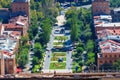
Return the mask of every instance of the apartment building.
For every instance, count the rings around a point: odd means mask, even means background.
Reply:
[[[19,39],[21,35],[19,32],[9,31],[4,31],[2,35],[0,35],[0,56],[1,54],[0,59],[0,72],[2,75],[7,74],[12,74],[16,73],[16,68],[15,53],[19,52],[18,51],[19,43]],[[3,54],[3,58],[2,56]]]
[[[9,23],[5,24],[3,24],[3,25],[5,29],[5,31],[17,31],[21,32],[22,36],[25,36],[27,34],[28,28],[29,27],[28,24],[28,17],[24,16],[18,16],[13,18],[12,17],[9,21]]]
[[[119,59],[120,59],[120,42],[118,41],[119,42],[112,40],[108,40],[100,42],[99,43],[99,44],[101,52],[97,54],[98,56],[97,62],[98,64],[98,69],[102,68],[100,67],[103,66],[104,64],[108,64],[111,65],[111,64]],[[110,68],[110,67],[111,66],[107,67]],[[120,36],[119,35],[119,37],[120,37]]]
[[[102,15],[103,13],[103,15],[107,14],[111,14],[110,13],[109,0],[92,0],[92,12],[94,16],[97,15]]]
[[[0,18],[4,19],[8,18],[8,22],[4,24],[2,23],[0,23],[0,72],[2,75],[7,74],[12,74],[16,73],[17,70],[16,67],[15,53],[19,52],[18,51],[19,45],[19,41],[21,38],[21,36],[26,36],[27,34],[27,30],[28,32],[30,17],[29,19],[30,11],[30,0],[12,0],[11,7],[11,11],[7,8],[0,8]]]
[[[112,65],[111,64],[119,59],[120,59],[120,23],[118,22],[114,23],[110,21],[112,20],[110,17],[102,20],[100,17],[96,16],[94,16],[94,25],[97,37],[97,39],[99,47],[98,46],[99,53],[97,55],[97,61],[98,69],[102,69],[101,68],[104,64],[108,64]]]

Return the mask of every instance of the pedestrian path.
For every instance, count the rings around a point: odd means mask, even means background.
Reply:
[[[55,36],[66,36],[69,38],[67,40],[70,40],[70,34],[68,35],[64,34],[66,33],[62,34],[56,34],[54,33],[55,29],[53,28],[49,43],[47,45],[47,49],[48,47],[49,51],[46,51],[46,55],[44,59],[44,64],[42,72],[45,73],[55,73],[53,72],[60,73],[72,73],[72,68],[71,70],[72,66],[72,61],[71,57],[72,55],[72,51],[65,52],[66,54],[64,57],[66,58],[65,61],[61,62],[64,63],[66,63],[65,68],[66,69],[58,69],[58,68],[56,69],[52,68],[54,69],[49,69],[49,68],[51,64],[51,63],[55,63],[56,62],[56,65],[58,61],[52,61],[51,62],[52,53],[54,53],[50,50],[54,47],[54,48],[56,47],[52,44],[55,42],[60,42],[56,40],[57,41],[54,40]],[[61,15],[56,18],[58,22],[59,23],[57,23],[59,27],[57,28],[60,28],[60,26],[64,25],[65,20],[66,22],[65,16]],[[67,31],[67,33],[70,33],[70,31]],[[66,41],[66,40],[64,41],[65,43]],[[62,54],[61,51],[60,53]]]

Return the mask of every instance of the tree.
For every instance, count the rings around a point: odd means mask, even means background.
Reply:
[[[92,40],[88,40],[86,45],[87,49],[87,50],[92,52],[94,48],[94,42]]]
[[[76,21],[77,23],[77,20],[73,18],[72,20],[71,31],[71,38],[72,42],[75,42],[78,38],[78,31],[79,33],[78,28]]]
[[[34,65],[39,64],[39,60],[38,57],[34,56],[32,62]]]
[[[77,53],[82,53],[84,50],[82,47],[77,47]]]
[[[23,68],[25,65],[26,64],[28,63],[28,49],[24,48],[26,49],[23,49],[20,53],[18,60],[18,62],[19,66]]]
[[[52,27],[52,23],[50,19],[51,18],[47,18],[44,20],[43,21],[41,24],[41,25],[43,32],[41,36],[41,39],[42,43],[46,44],[49,40],[50,38],[51,31]]]
[[[116,69],[120,69],[120,59],[117,60],[117,61],[112,64],[112,66]]]
[[[39,57],[37,58],[42,59],[43,55],[42,56],[43,52],[42,47],[40,43],[35,43],[34,48],[34,54],[35,52],[34,56]]]
[[[21,37],[22,46],[23,45],[25,45],[28,41],[29,40],[28,36],[24,36],[26,37]]]

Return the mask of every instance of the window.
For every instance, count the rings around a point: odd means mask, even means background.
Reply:
[[[119,57],[120,59],[120,54]]]
[[[110,54],[110,59],[112,57]]]
[[[107,58],[107,55],[105,55],[105,58]]]
[[[111,59],[110,62],[111,63],[112,63]]]
[[[107,63],[107,61],[104,62]]]
[[[101,60],[100,63],[103,63]]]

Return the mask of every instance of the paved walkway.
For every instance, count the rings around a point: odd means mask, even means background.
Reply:
[[[48,52],[47,50],[46,53],[44,60],[43,66],[43,70],[48,70],[50,65],[51,56],[52,52],[51,50],[53,47],[54,34],[54,33],[53,29],[52,32],[50,36],[50,40],[48,44],[47,45]]]
[[[53,44],[54,36],[61,36],[60,34],[54,34],[54,28],[52,31],[52,34],[51,34],[49,43],[47,45],[47,49],[49,49],[49,51],[46,51],[46,55],[44,59],[44,64],[42,72],[45,73],[54,73],[54,71],[57,73],[72,73],[72,69],[71,71],[72,65],[72,61],[71,57],[72,55],[72,51],[70,51],[66,52],[66,61],[63,62],[66,62],[66,69],[59,69],[49,70],[49,69],[51,58],[52,51],[50,50],[53,48]],[[66,22],[64,15],[61,15],[57,17],[58,25],[59,26],[65,25],[64,24],[65,20]],[[70,34],[68,35],[63,34],[62,36],[63,36],[67,36],[69,41],[70,39]],[[69,46],[70,46],[70,45],[69,44]],[[54,61],[53,60],[53,62],[54,62]]]
[[[72,55],[72,51],[68,51],[66,57],[66,69],[71,70],[72,66],[72,57],[71,59]]]

